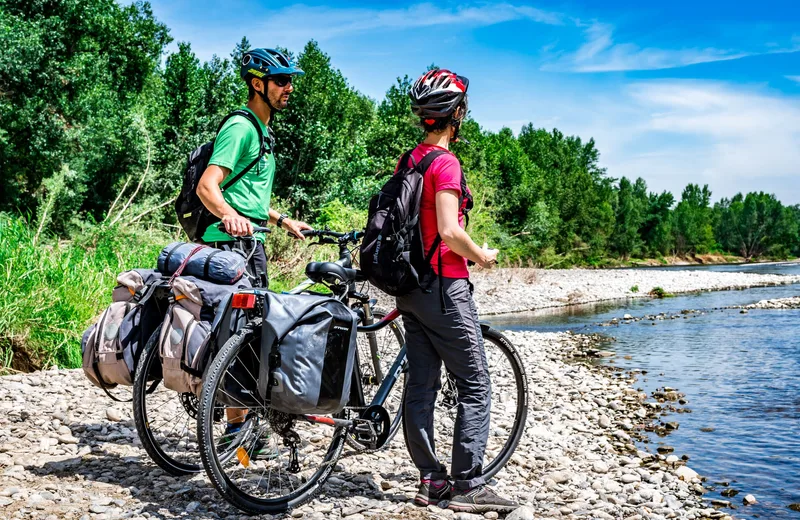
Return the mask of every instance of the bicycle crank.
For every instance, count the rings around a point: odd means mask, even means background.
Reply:
[[[391,424],[391,419],[389,414],[383,406],[377,405],[372,405],[363,410],[359,417],[353,420],[352,431],[356,440],[362,444],[373,450],[382,448],[389,439]]]

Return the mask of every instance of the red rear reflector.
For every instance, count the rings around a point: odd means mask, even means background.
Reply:
[[[256,295],[252,293],[238,293],[234,295],[232,301],[232,307],[238,309],[251,309],[255,307]]]

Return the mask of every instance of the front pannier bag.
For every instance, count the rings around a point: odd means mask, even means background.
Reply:
[[[118,285],[113,290],[111,304],[101,315],[96,324],[92,325],[83,335],[82,344],[83,370],[88,379],[95,385],[106,390],[121,385],[132,386],[137,362],[145,343],[161,321],[162,315],[153,293],[162,279],[160,273],[154,270],[138,269],[121,273],[117,278]]]
[[[349,399],[356,345],[357,315],[341,301],[328,297],[312,295],[296,295],[265,293],[264,317],[261,344],[261,360],[258,387],[260,397],[268,401],[271,407],[279,411],[292,414],[333,414],[342,410]]]

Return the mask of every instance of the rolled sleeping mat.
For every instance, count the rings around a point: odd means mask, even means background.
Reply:
[[[200,249],[192,255],[184,269],[182,274],[196,277],[208,281],[221,284],[234,284],[243,276],[246,266],[245,259],[240,254],[230,251],[226,251],[206,246]],[[164,247],[158,257],[157,268],[161,273],[168,276],[174,273],[198,245],[194,243],[174,242]]]

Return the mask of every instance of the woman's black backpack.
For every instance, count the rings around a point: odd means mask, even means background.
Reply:
[[[401,158],[397,172],[388,180],[379,193],[370,200],[367,223],[360,253],[360,266],[363,273],[372,285],[392,296],[402,296],[420,287],[424,277],[432,272],[430,263],[441,241],[441,236],[437,236],[429,251],[424,253],[419,220],[423,181],[425,173],[434,160],[446,152],[442,150],[435,150],[426,154],[418,164],[409,151]],[[464,196],[471,202],[467,191],[465,177],[462,173],[462,204]],[[467,210],[472,206],[468,202]]]
[[[198,196],[196,192],[199,181],[207,167],[214,150],[214,140],[200,146],[190,153],[184,173],[182,188],[175,202],[175,209],[178,220],[191,241],[195,242],[199,241],[207,228],[219,219],[206,208]],[[225,180],[219,189],[223,192],[237,182],[260,161],[264,154],[271,150],[272,135],[270,131],[270,144],[266,142],[258,122],[253,114],[245,110],[235,110],[224,118],[217,129],[218,134],[227,120],[236,115],[244,116],[253,124],[257,131],[261,148],[258,156],[239,173]]]

